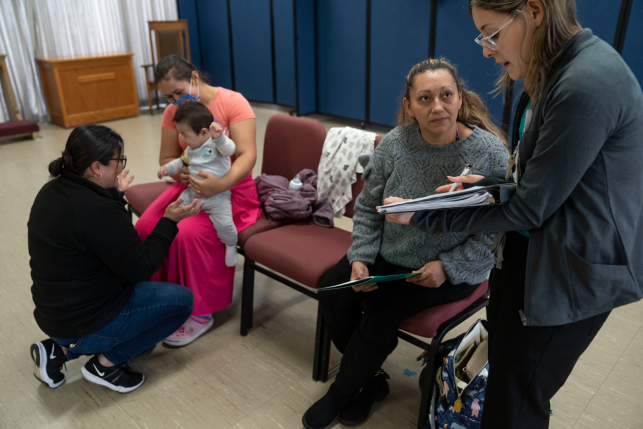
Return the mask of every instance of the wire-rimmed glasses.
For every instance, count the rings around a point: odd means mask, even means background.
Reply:
[[[492,39],[496,37],[496,36],[501,30],[512,22],[516,15],[512,14],[507,17],[495,32],[490,35],[485,37],[481,34],[473,41],[482,47],[486,47],[492,50],[498,50],[498,46]]]

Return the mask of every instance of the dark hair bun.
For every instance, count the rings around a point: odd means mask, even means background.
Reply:
[[[60,176],[64,167],[64,162],[62,157],[54,160],[50,163],[48,168],[49,172],[52,177],[56,177]]]
[[[51,162],[49,166],[49,171],[52,177],[57,177],[61,175],[63,169],[73,172],[74,171],[73,160],[71,155],[68,151],[63,151],[61,157]]]

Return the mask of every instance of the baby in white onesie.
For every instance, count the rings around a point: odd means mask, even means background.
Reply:
[[[159,179],[165,176],[178,174],[184,166],[188,167],[191,175],[197,179],[203,180],[195,174],[199,171],[209,172],[218,177],[222,177],[230,170],[231,162],[230,156],[236,152],[236,144],[224,134],[221,125],[215,122],[212,114],[207,107],[198,102],[186,102],[177,109],[174,119],[177,129],[188,147],[181,156],[161,167],[158,172]],[[199,198],[198,203],[205,201],[202,210],[209,214],[210,219],[221,241],[226,245],[225,264],[230,267],[235,266],[237,262],[237,230],[233,220],[231,202],[231,192],[228,190],[208,198]],[[183,205],[190,204],[194,199],[194,191],[187,187],[180,196],[184,200]]]

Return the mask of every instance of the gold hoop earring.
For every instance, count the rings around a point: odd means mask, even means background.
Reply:
[[[100,174],[100,178],[102,178],[103,174],[102,176],[102,173],[99,173],[99,175],[96,175],[95,173],[95,178],[98,178]]]

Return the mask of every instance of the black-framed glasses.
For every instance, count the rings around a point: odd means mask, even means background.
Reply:
[[[127,160],[127,158],[124,154],[123,157],[119,158],[113,158],[109,160],[116,160],[122,163],[123,168],[127,167],[126,166]]]

